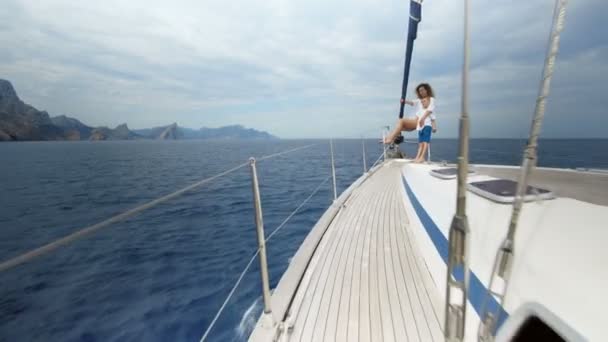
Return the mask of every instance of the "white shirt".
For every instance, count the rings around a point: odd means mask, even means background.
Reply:
[[[430,99],[429,104],[427,108],[424,108],[420,99],[417,99],[413,100],[414,104],[416,107],[416,114],[414,114],[418,117],[422,117],[426,111],[431,111],[432,113],[426,117],[425,121],[423,126],[432,126],[432,120],[435,120],[435,113],[434,115],[435,107],[435,102],[433,97],[430,97]],[[420,126],[416,129],[420,130],[422,127]]]

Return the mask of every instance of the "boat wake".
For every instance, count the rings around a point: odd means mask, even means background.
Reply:
[[[251,333],[256,323],[261,310],[262,302],[262,297],[260,296],[250,305],[243,315],[237,328],[236,329],[237,341],[245,341]]]

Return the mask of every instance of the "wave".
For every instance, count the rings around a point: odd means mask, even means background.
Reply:
[[[248,308],[243,315],[236,329],[236,336],[235,341],[245,341],[249,336],[253,330],[257,321],[257,319],[262,308],[262,298],[261,296],[257,298],[253,302]]]

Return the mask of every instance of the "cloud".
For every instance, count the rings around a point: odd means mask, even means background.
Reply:
[[[0,15],[0,43],[6,52],[0,55],[0,77],[12,80],[24,101],[55,114],[69,114],[93,125],[116,125],[126,121],[131,127],[146,127],[174,122],[190,127],[242,124],[266,130],[283,137],[361,136],[396,120],[401,80],[408,6],[402,1],[279,1],[107,1],[100,3],[66,1],[5,0]],[[471,118],[473,135],[488,137],[520,136],[527,132],[535,101],[552,14],[552,2],[537,0],[515,4],[511,1],[501,0],[490,2],[472,2]],[[598,127],[605,123],[603,83],[608,75],[604,62],[608,56],[608,40],[600,29],[608,5],[600,0],[583,0],[570,3],[544,132],[546,136],[608,136]],[[440,136],[456,136],[460,101],[460,72],[462,57],[462,2],[450,0],[424,1],[423,18],[414,54],[411,84],[429,80],[438,93]],[[594,127],[573,126],[571,118],[580,108],[584,96],[586,121]]]

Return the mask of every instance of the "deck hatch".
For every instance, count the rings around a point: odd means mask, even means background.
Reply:
[[[430,171],[431,175],[437,178],[444,179],[453,179],[457,177],[458,171],[456,167],[451,167],[453,168],[448,168],[434,169]],[[468,171],[469,175],[476,173],[472,170]]]
[[[515,199],[515,195],[517,187],[517,182],[506,179],[494,179],[490,180],[474,182],[467,184],[468,190],[480,196],[499,203],[513,203]],[[530,201],[545,200],[555,198],[555,196],[552,191],[542,188],[528,186],[524,200],[526,202]]]

